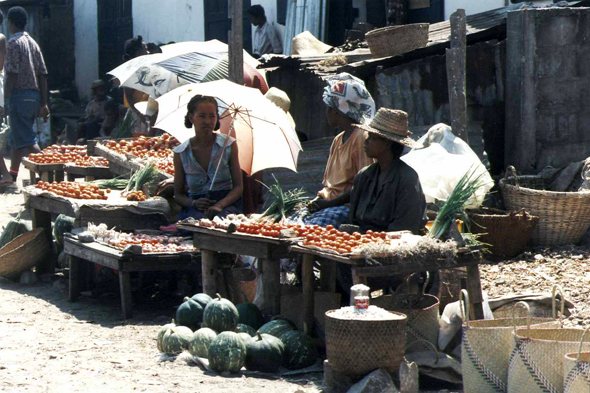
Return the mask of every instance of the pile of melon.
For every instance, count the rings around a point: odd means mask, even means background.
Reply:
[[[277,372],[280,366],[293,370],[304,368],[315,364],[318,354],[314,341],[303,332],[297,331],[295,326],[289,321],[284,319],[273,320],[265,324],[262,314],[256,305],[249,303],[240,303],[236,305],[219,295],[214,299],[200,292],[191,298],[186,297],[177,310],[175,322],[163,326],[158,334],[157,343],[159,350],[169,355],[177,355],[186,350],[193,356],[208,359],[210,368],[218,372],[230,372],[235,373],[245,366],[247,370],[273,373]]]

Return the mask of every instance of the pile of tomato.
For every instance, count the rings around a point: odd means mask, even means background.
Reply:
[[[173,176],[175,172],[174,165],[172,157],[168,157],[170,158],[163,159],[159,159],[154,161],[154,166],[159,170],[162,172],[169,174]]]
[[[29,156],[29,160],[38,164],[61,164],[72,163],[78,166],[108,166],[108,161],[103,158],[93,157],[87,157],[87,149],[85,146],[67,145],[53,145],[46,148],[39,153],[31,153]]]
[[[278,238],[281,230],[286,229],[291,229],[295,231],[300,238],[304,238],[303,243],[304,246],[313,246],[324,249],[335,251],[341,254],[346,254],[350,253],[355,249],[366,243],[379,243],[384,242],[387,238],[386,232],[374,232],[369,230],[364,234],[357,232],[351,234],[337,230],[331,225],[326,226],[325,228],[317,225],[307,225],[307,226],[279,224],[249,223],[251,224],[242,224],[237,227],[237,231],[241,233],[259,235]]]
[[[141,191],[134,191],[127,194],[126,199],[129,201],[145,201],[147,200],[147,196]]]
[[[109,189],[104,190],[95,185],[78,182],[65,182],[67,181],[49,183],[49,182],[40,181],[34,187],[45,191],[52,192],[60,196],[76,199],[86,199],[107,200],[108,198],[108,194],[112,191]]]
[[[132,140],[108,141],[105,145],[109,149],[124,155],[129,154],[142,159],[153,158],[166,158],[173,155],[172,149],[180,144],[177,139],[167,134],[161,136],[148,138],[144,136],[140,136],[138,139]]]

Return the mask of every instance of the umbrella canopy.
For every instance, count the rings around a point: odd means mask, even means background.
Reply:
[[[155,98],[184,84],[201,82],[228,78],[228,45],[216,40],[201,42],[185,42],[162,46],[163,53],[151,54],[131,59],[108,73],[117,79],[121,86],[141,91]],[[265,92],[268,88],[264,74],[256,69],[258,62],[244,51],[244,74],[245,82],[255,87],[259,87]]]
[[[182,142],[188,139],[194,135],[194,129],[184,128],[184,119],[187,111],[186,107],[191,98],[198,94],[215,97],[218,102],[220,115],[221,132],[235,137],[238,143],[240,164],[241,168],[249,175],[264,169],[281,167],[296,171],[297,158],[302,149],[296,133],[292,126],[286,113],[261,94],[260,90],[238,85],[227,80],[220,80],[211,82],[181,86],[158,98],[159,110],[158,117],[154,126],[168,132]]]

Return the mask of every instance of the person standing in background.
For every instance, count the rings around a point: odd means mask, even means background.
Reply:
[[[280,54],[282,53],[282,45],[273,26],[267,23],[267,21],[264,8],[259,5],[253,5],[246,11],[250,18],[252,25],[256,26],[253,39],[253,56],[257,58],[265,54],[271,53]]]
[[[0,33],[0,116],[5,117],[4,89],[4,63],[6,52],[6,39],[4,35]],[[1,140],[0,145],[0,186],[5,186],[10,185],[13,181],[4,160],[4,152],[6,145],[7,134],[0,135]],[[4,17],[3,13],[0,10],[0,25],[2,25]]]
[[[16,180],[23,155],[40,152],[37,135],[32,127],[37,117],[42,117],[46,122],[49,115],[47,78],[48,74],[41,50],[35,40],[24,31],[28,21],[28,16],[24,8],[17,6],[11,8],[8,12],[8,31],[12,35],[6,46],[6,53],[4,67],[6,74],[4,90],[4,95],[10,127],[9,142],[11,149],[11,166],[10,171],[13,181]]]

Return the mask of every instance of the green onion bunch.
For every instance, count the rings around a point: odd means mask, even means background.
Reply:
[[[264,205],[268,207],[261,216],[267,218],[275,222],[279,222],[292,214],[296,207],[301,204],[307,203],[309,199],[305,194],[306,194],[305,190],[301,188],[286,191],[283,191],[278,180],[273,176],[275,183],[269,186],[263,183],[261,184],[268,189],[268,194]]]

